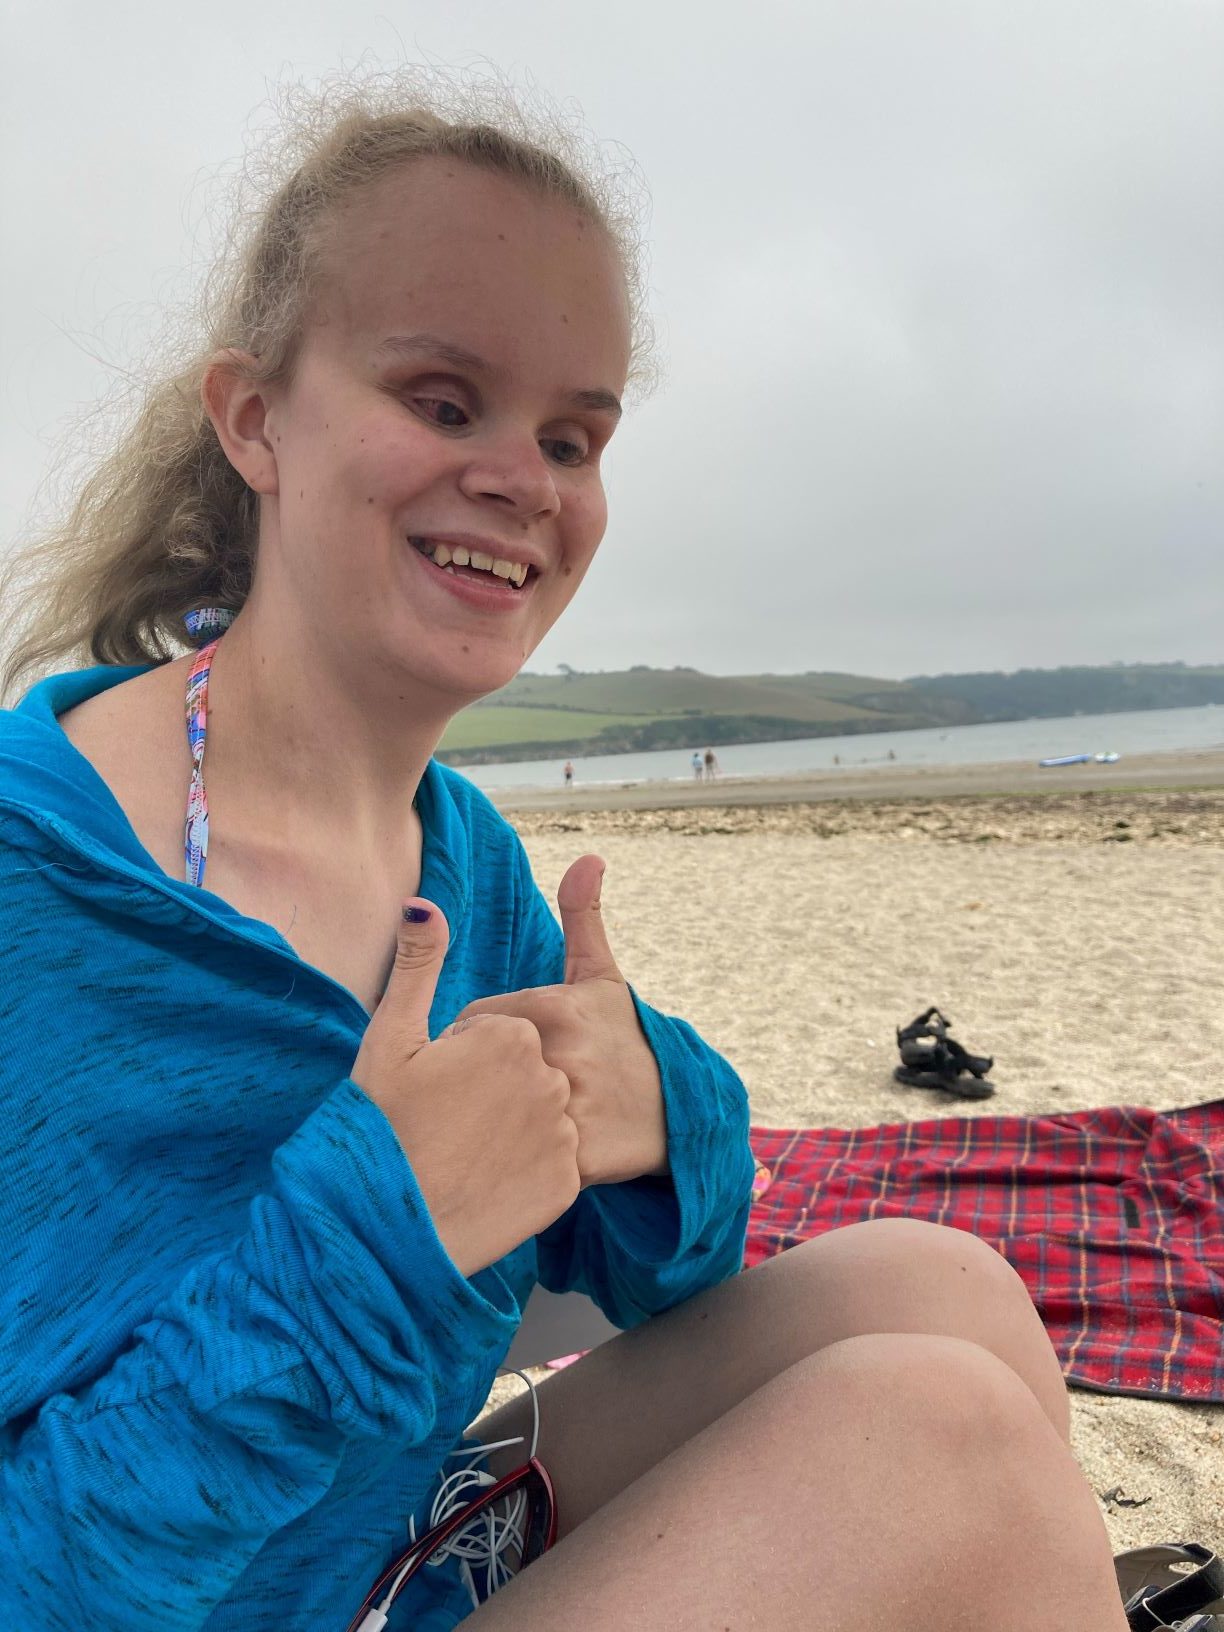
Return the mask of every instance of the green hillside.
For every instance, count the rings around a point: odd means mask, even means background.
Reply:
[[[445,737],[446,748],[459,751],[487,748],[530,741],[549,744],[595,736],[601,731],[639,723],[635,718],[601,713],[500,705],[494,703],[475,706],[466,710],[453,721]]]
[[[1224,703],[1224,667],[1191,667],[1175,664],[1067,668],[953,676],[925,676],[903,681],[821,672],[785,675],[713,676],[689,668],[655,669],[640,666],[624,671],[546,675],[524,672],[499,692],[463,711],[447,730],[438,757],[455,764],[694,747],[1004,720]]]
[[[454,764],[568,755],[583,755],[865,732],[928,724],[942,718],[961,716],[954,704],[950,716],[928,701],[919,709],[903,683],[841,675],[710,676],[688,668],[665,670],[637,668],[625,671],[554,676],[526,673],[457,717],[444,738],[438,756]]]
[[[524,673],[491,698],[475,705],[472,712],[506,705],[551,710],[579,710],[644,718],[682,714],[765,715],[806,720],[842,720],[875,712],[852,701],[857,689],[888,687],[889,682],[863,681],[841,688],[822,683],[833,676],[733,677],[705,675],[693,670],[635,670],[573,675],[570,679]]]

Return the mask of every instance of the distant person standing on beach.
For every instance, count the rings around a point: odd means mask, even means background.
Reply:
[[[564,783],[567,788],[573,785],[574,768],[572,762],[567,761],[563,767]]]
[[[703,759],[700,751],[695,750],[691,757],[691,766],[695,780],[701,780],[703,775]]]
[[[704,772],[706,780],[713,780],[718,773],[718,763],[712,748],[706,748],[704,756]]]

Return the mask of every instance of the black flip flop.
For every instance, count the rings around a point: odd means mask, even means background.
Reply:
[[[939,1089],[956,1097],[971,1099],[988,1099],[995,1091],[995,1086],[984,1079],[994,1063],[993,1057],[971,1055],[956,1039],[947,1036],[951,1023],[935,1005],[918,1016],[907,1027],[897,1028],[896,1036],[902,1062],[894,1071],[894,1079],[903,1085]]]
[[[966,1099],[978,1100],[991,1097],[996,1091],[995,1085],[984,1078],[975,1076],[950,1078],[938,1072],[901,1065],[894,1068],[893,1077],[898,1083],[907,1086],[938,1089],[954,1097]]]
[[[1130,1632],[1160,1632],[1169,1627],[1181,1632],[1224,1632],[1224,1564],[1210,1548],[1196,1544],[1171,1543],[1128,1550],[1114,1557],[1113,1561]]]

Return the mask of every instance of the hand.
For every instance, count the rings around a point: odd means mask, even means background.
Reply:
[[[562,1071],[544,1060],[539,1033],[529,1020],[502,1014],[461,1018],[431,1044],[428,1029],[429,1013],[450,936],[445,918],[435,905],[416,898],[405,905],[429,913],[426,922],[401,922],[395,962],[385,993],[369,1023],[350,1076],[388,1117],[409,1159],[440,1239],[459,1271],[466,1277],[491,1264],[556,1220],[573,1202],[580,1189],[577,1128],[567,1112],[571,1086]]]
[[[564,983],[478,1000],[463,1010],[464,1017],[514,1017],[532,1022],[541,1040],[544,1060],[564,1073],[570,1084],[568,1114],[579,1130],[578,1165],[583,1185],[619,1182],[644,1175],[668,1173],[667,1128],[658,1067],[638,1021],[631,995],[610,949],[602,920],[600,894],[605,864],[598,856],[586,855],[573,862],[557,891],[566,947]]]

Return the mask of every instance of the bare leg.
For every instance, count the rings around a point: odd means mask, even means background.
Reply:
[[[1021,1279],[998,1253],[965,1232],[914,1221],[878,1221],[837,1230],[792,1250],[607,1343],[542,1386],[540,1455],[557,1484],[563,1531],[572,1529],[646,1470],[783,1371],[832,1344],[854,1336],[885,1332],[944,1335],[974,1342],[1008,1364],[1032,1394],[1065,1444],[1069,1438],[1069,1409],[1059,1364]],[[480,1436],[489,1441],[530,1433],[530,1405],[519,1398],[481,1423]],[[494,1455],[493,1470],[505,1473],[519,1457],[514,1450]]]
[[[638,1625],[678,1632],[949,1632],[1126,1631],[1102,1519],[1068,1451],[1029,1389],[999,1358],[963,1339],[906,1334],[863,1336],[834,1343],[776,1376],[645,1473],[463,1623],[477,1632],[619,1632]]]

